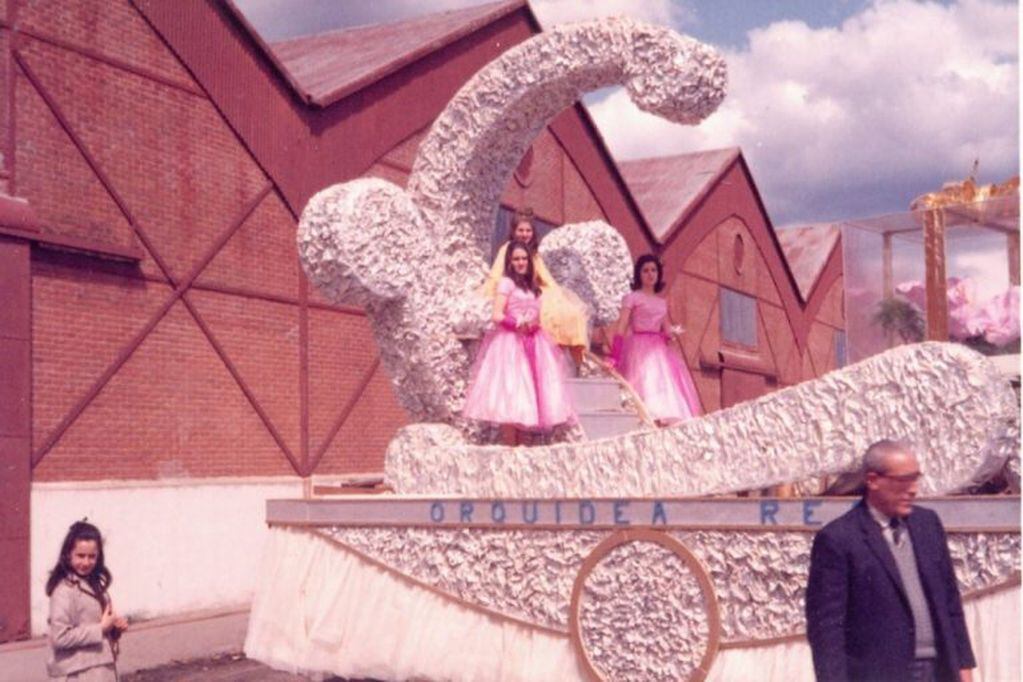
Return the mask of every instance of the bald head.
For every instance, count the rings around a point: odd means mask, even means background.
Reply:
[[[866,486],[866,499],[869,504],[890,517],[904,517],[910,513],[917,491],[917,485],[920,475],[918,462],[910,446],[902,442],[891,440],[882,440],[870,446],[864,455],[863,464]]]
[[[902,441],[888,439],[884,439],[871,444],[864,454],[862,466],[864,473],[872,472],[885,473],[887,469],[887,462],[890,457],[899,454],[907,454],[913,456],[913,450],[908,444]]]

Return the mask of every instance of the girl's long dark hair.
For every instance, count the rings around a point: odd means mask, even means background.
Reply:
[[[78,541],[94,541],[97,549],[97,559],[94,569],[91,574],[83,579],[91,586],[93,593],[100,602],[102,608],[106,608],[107,600],[106,593],[112,581],[112,575],[105,565],[102,536],[98,528],[86,521],[78,521],[71,525],[63,542],[58,560],[55,566],[51,571],[46,586],[46,595],[50,596],[63,579],[76,574],[70,563],[70,555]]]
[[[654,287],[655,294],[661,292],[665,285],[663,278],[663,267],[659,259],[654,254],[645,254],[636,261],[634,268],[634,276],[632,284],[632,289],[637,291],[642,288],[641,271],[644,265],[651,262],[655,263],[657,270],[657,280]]]
[[[505,254],[504,275],[510,278],[518,288],[531,292],[535,295],[540,296],[540,291],[538,284],[537,286],[533,262],[532,253],[526,243],[519,241],[511,241],[509,244]],[[526,273],[522,274],[517,273],[512,264],[512,259],[513,253],[517,250],[522,250],[526,252],[528,265]]]
[[[537,252],[539,243],[539,238],[535,224],[533,221],[534,213],[531,208],[526,207],[518,210],[514,213],[510,222],[507,239],[510,244],[516,241],[515,230],[519,224],[525,222],[531,225],[532,231],[532,236],[529,242],[524,243],[527,248],[531,256]]]

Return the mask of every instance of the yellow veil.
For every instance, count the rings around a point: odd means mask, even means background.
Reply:
[[[533,265],[538,284],[542,292],[541,315],[541,326],[554,342],[563,346],[587,347],[588,343],[586,306],[575,293],[558,285],[548,270],[540,254],[536,252],[533,256]],[[499,250],[483,288],[484,295],[492,299],[496,294],[497,285],[503,276],[505,258],[508,242],[505,242]]]

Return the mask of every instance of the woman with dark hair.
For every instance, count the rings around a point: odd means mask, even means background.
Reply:
[[[528,247],[537,283],[543,294],[543,304],[540,317],[540,325],[555,343],[570,348],[577,363],[581,362],[583,349],[588,345],[587,318],[586,306],[574,293],[558,285],[551,275],[538,251],[539,241],[533,222],[533,211],[527,208],[516,212],[509,225],[508,241],[499,249],[484,288],[484,294],[490,298],[496,294],[497,286],[504,275],[504,266],[508,245],[514,241],[522,242]]]
[[[513,241],[506,250],[503,276],[496,287],[492,317],[495,327],[485,336],[478,354],[463,413],[466,418],[500,424],[507,424],[523,430],[544,431],[573,419],[574,414],[565,383],[566,370],[563,356],[540,326],[541,291],[536,281],[531,254],[526,243]]]
[[[623,300],[609,361],[632,386],[644,403],[650,415],[662,426],[701,415],[699,397],[687,367],[681,357],[668,345],[677,329],[673,329],[669,321],[667,300],[661,295],[664,288],[663,267],[657,257],[647,253],[635,263],[632,291]]]
[[[102,536],[96,526],[81,520],[71,525],[63,542],[57,563],[50,573],[45,590],[50,599],[49,628],[50,655],[48,663],[49,676],[82,682],[115,682],[117,678],[115,663],[118,637],[128,627],[127,620],[114,612],[108,592],[113,577],[105,564]]]

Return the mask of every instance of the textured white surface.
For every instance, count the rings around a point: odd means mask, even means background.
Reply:
[[[615,84],[625,85],[633,102],[642,109],[679,123],[696,124],[715,110],[725,96],[726,73],[724,61],[710,48],[662,27],[651,26],[622,16],[557,27],[508,50],[471,79],[451,100],[421,144],[409,182],[409,192],[424,210],[440,218],[431,223],[445,250],[462,255],[481,257],[489,242],[501,192],[529,145],[551,119],[592,90]]]
[[[310,200],[299,221],[298,244],[301,260],[310,280],[334,301],[364,305],[373,323],[377,343],[402,405],[418,420],[451,423],[473,434],[457,417],[464,400],[472,351],[457,338],[477,335],[489,318],[486,302],[474,293],[484,281],[487,265],[484,255],[496,217],[500,196],[521,156],[548,122],[587,92],[610,84],[624,84],[635,102],[644,109],[681,123],[696,123],[713,111],[725,95],[725,63],[708,47],[664,29],[620,17],[555,28],[508,50],[468,81],[439,116],[419,148],[406,191],[382,180],[364,179],[325,189]],[[622,293],[623,277],[631,264],[622,241],[607,225],[562,227],[547,248],[560,266],[570,255],[596,271],[565,273],[602,322],[608,320]],[[562,230],[575,241],[571,248],[563,242]]]
[[[316,530],[401,572],[457,598],[529,622],[567,632],[569,607],[572,585],[584,559],[610,532],[602,531],[496,531],[475,529],[371,528],[328,527]]]
[[[643,682],[689,680],[698,668],[711,641],[707,606],[697,578],[686,563],[663,546],[649,542],[633,541],[616,547],[595,566],[585,581],[580,608],[580,635],[590,663],[606,680]]]
[[[482,260],[472,265],[464,263],[460,271],[452,270],[430,236],[422,215],[403,190],[383,180],[366,178],[328,188],[315,195],[306,206],[299,224],[299,253],[310,279],[332,300],[364,306],[372,321],[376,342],[402,405],[416,418],[451,422],[463,402],[471,358],[468,347],[458,340],[450,303],[476,289],[486,273]],[[476,305],[475,310],[486,314],[486,305]]]
[[[558,283],[576,293],[588,305],[592,326],[602,326],[612,324],[617,318],[621,300],[629,291],[632,272],[631,257],[624,239],[611,227],[600,220],[569,225],[551,232],[540,242],[539,250],[545,263]]]
[[[615,531],[549,530],[522,530],[324,527],[316,530],[406,575],[461,600],[535,624],[567,632],[571,588],[587,555]],[[723,642],[764,640],[803,633],[805,627],[803,607],[813,533],[792,531],[703,531],[670,533],[695,555],[709,575],[718,602]],[[1008,532],[967,533],[951,532],[947,537],[961,591],[968,592],[1002,584],[1020,569],[1020,534]],[[655,552],[630,554],[629,568],[637,585],[647,580],[663,586],[693,578],[686,566]],[[595,589],[587,598],[594,609],[594,600],[611,599],[614,591]],[[704,606],[694,602],[685,615],[686,620],[701,617]]]
[[[761,640],[797,634],[805,630],[803,607],[813,534],[804,532],[741,532],[699,531],[689,535],[675,534],[699,558],[711,578],[719,603],[723,641]]]
[[[959,490],[994,475],[1018,447],[1019,414],[1013,391],[984,356],[956,344],[928,343],[900,347],[821,377],[676,426],[583,443],[524,448],[471,445],[456,431],[443,425],[411,425],[400,430],[388,448],[385,466],[386,479],[400,494],[455,494],[500,497],[662,496],[719,493],[749,489],[856,469],[867,446],[883,437],[913,441],[924,473],[920,494],[935,494]]]
[[[1020,484],[1020,454],[1018,451],[1011,456],[1006,464],[1005,472],[1005,476],[1008,483],[1010,491],[1015,494],[1020,494],[1021,489]]]

